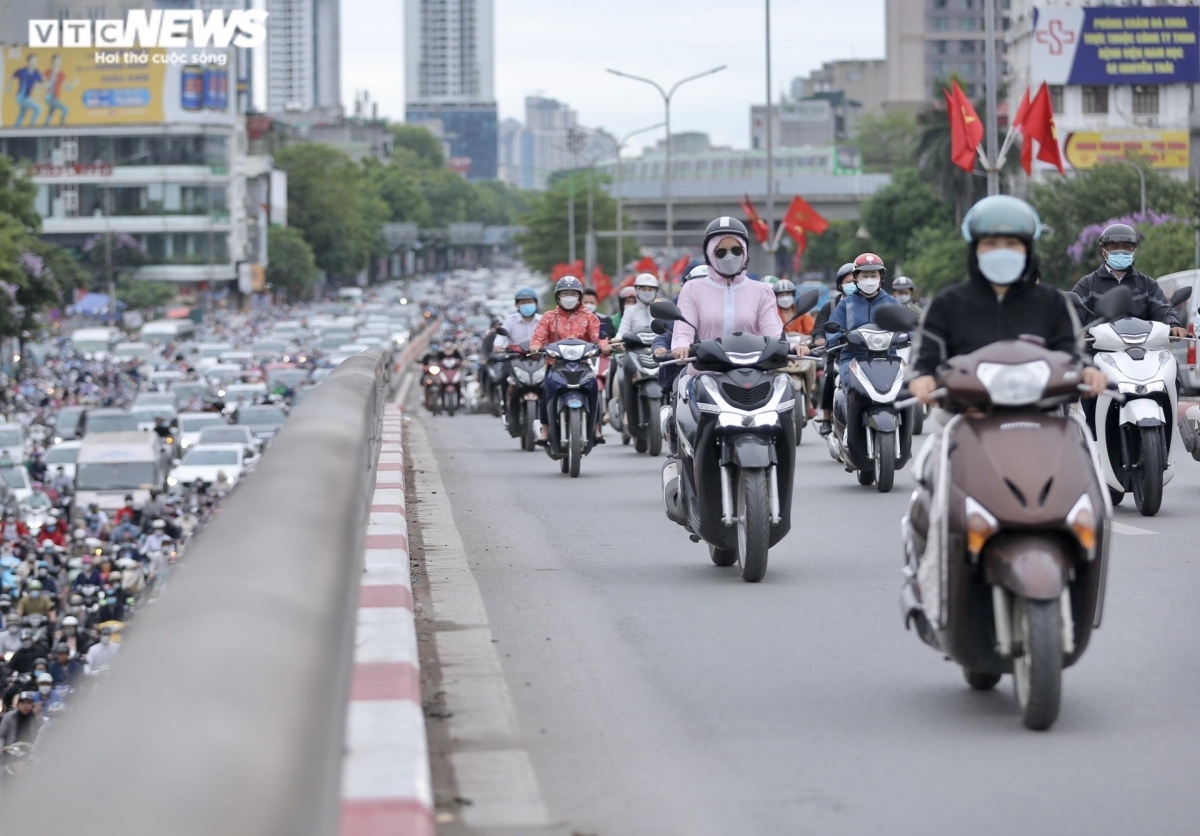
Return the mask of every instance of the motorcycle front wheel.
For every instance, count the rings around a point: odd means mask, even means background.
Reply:
[[[1014,633],[1021,643],[1022,654],[1013,660],[1014,688],[1026,728],[1039,731],[1049,729],[1057,718],[1061,704],[1062,646],[1061,606],[1058,600],[1044,601],[1031,601],[1017,596],[1013,609]]]
[[[568,446],[569,474],[571,478],[579,477],[582,454],[583,438],[582,417],[580,409],[571,409],[569,420],[569,439]]]
[[[795,430],[795,445],[800,447],[802,439],[803,429],[807,425],[808,405],[807,391],[802,387],[795,390],[795,402],[793,408],[793,418]]]
[[[1140,454],[1140,468],[1133,476],[1133,489],[1135,504],[1140,513],[1145,516],[1154,516],[1161,509],[1166,457],[1162,431],[1160,427],[1140,427],[1134,432]]]
[[[917,404],[912,408],[913,422],[913,428],[912,433],[914,436],[923,434],[923,427],[925,416],[925,407],[921,404]]]
[[[502,400],[503,396],[501,390],[497,387],[493,387],[491,392],[490,401],[490,410],[493,417],[500,417],[502,410]]]
[[[662,434],[659,416],[661,401],[656,398],[644,398],[643,403],[643,415],[646,425],[647,450],[651,457],[658,457],[662,450]]]
[[[526,451],[533,451],[535,448],[535,423],[537,415],[537,405],[536,401],[526,401],[523,408],[524,416],[524,424],[522,428],[521,443],[522,449]]]
[[[440,393],[435,393],[431,390],[429,390],[429,395],[427,398],[427,406],[430,412],[434,415],[440,415],[442,408],[442,399]]]
[[[895,434],[890,433],[875,433],[875,481],[878,492],[887,493],[892,489],[894,482],[895,458]]]
[[[737,534],[738,556],[741,563],[743,580],[749,583],[760,582],[765,575],[767,569],[770,534],[770,501],[766,469],[742,469],[738,474],[737,497]]]

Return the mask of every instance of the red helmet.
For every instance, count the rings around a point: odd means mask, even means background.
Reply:
[[[854,260],[854,265],[853,272],[856,274],[863,271],[877,271],[881,273],[886,273],[886,268],[881,258],[877,255],[873,253],[863,253]]]

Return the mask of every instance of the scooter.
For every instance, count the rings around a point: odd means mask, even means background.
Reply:
[[[480,368],[479,373],[480,384],[483,394],[487,401],[489,411],[495,417],[500,417],[504,407],[505,383],[507,376],[507,356],[499,352],[490,354]]]
[[[590,360],[601,351],[595,344],[580,340],[570,339],[548,344],[543,351],[550,362],[544,385],[546,401],[546,413],[549,418],[546,451],[551,458],[560,462],[562,471],[575,479],[579,476],[582,457],[590,452],[595,443],[597,382]]]
[[[833,430],[827,438],[830,455],[845,466],[848,472],[855,472],[860,485],[868,486],[874,483],[879,492],[886,493],[893,488],[895,470],[903,468],[911,456],[912,428],[912,408],[897,409],[896,400],[904,381],[905,363],[896,356],[896,349],[910,344],[909,333],[887,330],[875,325],[866,325],[845,333],[845,343],[827,351],[831,361],[847,344],[866,349],[867,357],[850,361],[845,379],[841,379],[834,397]],[[837,322],[827,322],[824,330],[831,335],[843,332]]]
[[[443,407],[441,366],[438,362],[427,364],[423,369],[421,383],[423,390],[426,409],[433,415],[439,415]]]
[[[511,437],[520,439],[522,450],[533,451],[536,447],[539,398],[546,375],[546,365],[540,357],[530,354],[528,342],[509,346],[507,355],[510,383],[505,401],[506,427]],[[498,333],[507,336],[505,329],[498,329]]]
[[[816,356],[810,354],[804,357],[793,356],[784,371],[791,377],[796,399],[796,404],[793,413],[795,428],[795,439],[797,447],[801,443],[803,431],[811,419],[815,393],[819,391],[816,387],[818,360]],[[787,332],[786,336],[793,354],[800,345],[811,346],[811,336],[802,334]]]
[[[1111,504],[1095,465],[1095,447],[1085,425],[1062,408],[1080,397],[1081,364],[1067,353],[1050,351],[1035,340],[1000,341],[940,364],[934,397],[951,416],[941,434],[930,438],[915,463],[919,483],[902,524],[905,564],[900,608],[907,628],[914,625],[921,640],[962,667],[967,684],[974,690],[992,690],[1010,672],[1025,727],[1046,730],[1056,721],[1060,707],[1062,670],[1078,661],[1101,620],[1108,563]],[[881,326],[896,330],[917,329],[916,315],[897,305],[876,314]],[[1129,290],[1116,288],[1124,293],[1098,302],[1102,319],[1111,320],[1129,307]]]
[[[1128,318],[1092,326],[1088,335],[1097,365],[1115,382],[1120,399],[1106,393],[1098,397],[1095,406],[1095,432],[1101,467],[1113,504],[1119,504],[1126,493],[1132,491],[1137,509],[1143,516],[1153,516],[1160,510],[1164,485],[1174,476],[1171,427],[1178,413],[1177,363],[1170,349],[1169,326],[1163,323]],[[1178,289],[1170,301],[1173,307],[1191,298],[1191,286]]]
[[[621,362],[625,381],[622,394],[623,418],[622,432],[633,439],[636,451],[655,457],[661,454],[662,440],[660,409],[662,402],[662,388],[658,379],[659,362],[651,353],[651,346],[656,336],[653,332],[627,334],[622,341],[626,352]]]
[[[442,360],[441,385],[443,404],[448,415],[453,416],[460,407],[462,402],[462,374],[461,365],[462,361],[454,357],[447,357]]]
[[[918,403],[913,406],[912,413],[912,435],[917,436],[923,434],[923,428],[925,420],[930,417],[932,410],[932,405]],[[907,366],[911,364],[912,345],[911,344],[897,348],[897,355]]]
[[[675,382],[674,431],[680,457],[666,461],[662,472],[664,502],[668,518],[687,529],[695,541],[705,541],[713,564],[724,567],[740,563],[744,582],[760,582],[766,573],[770,548],[780,542],[790,530],[795,448],[793,410],[796,400],[790,376],[781,372],[789,364],[790,348],[785,339],[735,333],[694,343],[691,362],[695,370],[712,375],[680,375]],[[686,321],[677,307],[668,301],[651,304],[652,315],[662,320]],[[805,292],[796,302],[797,311],[807,312],[819,297],[816,289]]]

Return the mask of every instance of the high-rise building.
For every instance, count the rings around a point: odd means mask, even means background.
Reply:
[[[498,128],[494,91],[493,0],[405,0],[406,100],[406,122],[440,122],[452,149],[452,166],[466,169],[471,180],[493,179],[497,176]]]
[[[807,99],[819,94],[842,92],[846,99],[858,103],[862,113],[873,113],[881,110],[888,91],[887,63],[884,59],[855,60],[826,61],[820,69],[814,70],[805,78],[795,78],[791,84],[791,98],[796,100]]]
[[[967,95],[973,98],[984,95],[984,0],[886,0],[886,45],[887,83],[886,108],[918,110],[935,98],[935,87],[953,75],[958,77]],[[1005,76],[1004,51],[1005,35],[1010,25],[1008,3],[996,0],[997,82],[1002,84]]]
[[[267,0],[267,111],[274,114],[305,113],[319,109],[331,115],[341,115],[340,91],[339,0]]]

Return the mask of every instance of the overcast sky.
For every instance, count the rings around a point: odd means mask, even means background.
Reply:
[[[651,87],[606,74],[607,66],[652,78],[665,87],[682,77],[725,63],[729,68],[717,75],[690,83],[677,93],[673,103],[672,131],[706,130],[715,143],[747,148],[749,141],[749,104],[765,100],[764,0],[495,0],[496,91],[501,119],[511,117],[524,121],[524,97],[538,92],[572,105],[584,126],[606,128],[618,136],[662,120],[662,101]],[[772,7],[773,83],[777,92],[829,59],[880,58],[884,55],[884,0],[774,0]],[[356,90],[368,89],[387,118],[404,119],[403,0],[342,0],[343,104],[350,111]]]

